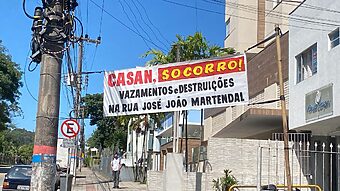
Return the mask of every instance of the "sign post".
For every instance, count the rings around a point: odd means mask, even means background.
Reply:
[[[72,119],[67,119],[69,120],[65,120],[62,124],[61,127],[61,131],[63,135],[67,138],[71,138],[76,137],[80,130],[80,126],[78,122]]]
[[[61,126],[61,133],[67,138],[63,140],[63,147],[67,147],[68,149],[68,155],[67,168],[66,179],[66,183],[65,188],[68,189],[68,182],[70,171],[70,162],[71,164],[70,155],[70,151],[71,149],[75,149],[75,140],[72,138],[76,137],[80,130],[80,126],[78,122],[77,121],[72,119],[68,119],[63,122]]]

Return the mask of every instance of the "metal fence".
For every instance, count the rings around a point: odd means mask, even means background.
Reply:
[[[340,144],[338,143],[336,138],[328,137],[313,137],[308,133],[289,133],[290,149],[290,164],[292,179],[292,183],[296,185],[309,184],[315,184],[320,186],[324,191],[340,191]],[[274,144],[269,144],[268,147],[260,147],[258,154],[258,174],[260,178],[258,180],[258,185],[270,183],[281,184],[285,183],[285,176],[284,165],[281,159],[283,158],[283,150],[281,145],[283,138],[282,134],[274,134],[273,136]]]

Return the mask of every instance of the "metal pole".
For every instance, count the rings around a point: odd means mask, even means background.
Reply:
[[[284,151],[285,167],[286,177],[287,181],[288,191],[292,191],[292,182],[290,169],[289,158],[289,153],[288,132],[287,116],[286,111],[286,103],[285,99],[284,88],[282,70],[281,46],[280,39],[280,29],[278,25],[277,24],[275,28],[276,34],[276,39],[277,55],[278,73],[280,89],[281,110],[282,116],[283,133],[284,137]]]
[[[36,120],[36,127],[35,138],[32,161],[31,191],[42,190],[54,190],[56,169],[56,159],[59,115],[60,97],[61,68],[64,45],[64,41],[55,41],[54,39],[60,36],[60,34],[55,32],[56,28],[63,27],[63,20],[62,16],[63,8],[62,0],[56,0],[48,4],[44,14],[48,17],[49,21],[46,25],[46,30],[43,37],[44,39],[44,47],[45,51],[42,52],[42,57],[40,74],[39,91],[38,106]]]
[[[201,122],[200,126],[201,124],[200,128],[200,132],[201,144],[200,144],[202,147],[202,143],[204,139],[204,111],[205,110],[201,109],[201,117],[200,115],[201,120],[199,121]]]
[[[262,147],[259,146],[258,148],[257,161],[257,191],[260,191],[261,189],[261,184],[262,168]]]
[[[186,120],[185,125],[185,138],[186,140],[185,139],[186,151],[185,155],[186,163],[186,172],[188,172],[188,113],[187,111],[183,112],[185,113],[185,122]]]
[[[67,165],[66,180],[66,182],[65,187],[67,191],[68,191],[68,182],[70,170],[70,148],[68,148],[68,153],[67,157],[68,155]]]
[[[79,171],[81,172],[81,170],[83,163],[85,155],[85,137],[84,132],[85,122],[84,118],[85,114],[84,111],[85,113],[83,106],[82,109],[82,118],[81,122],[80,137],[80,152],[81,158]]]
[[[179,145],[178,136],[179,135],[178,131],[179,115],[179,111],[175,111],[173,117],[173,153],[178,153],[179,147],[178,149]],[[179,62],[180,62],[180,49],[179,45],[176,45],[177,50],[176,53],[176,61]]]

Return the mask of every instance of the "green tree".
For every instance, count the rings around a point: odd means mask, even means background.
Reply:
[[[177,49],[179,48],[180,60],[181,61],[196,60],[215,57],[228,55],[233,54],[236,52],[233,48],[222,48],[216,45],[209,45],[209,43],[206,39],[200,32],[196,32],[193,36],[189,35],[188,37],[183,37],[177,34],[177,41],[173,43],[173,45],[170,50],[167,54],[159,50],[152,49],[152,50],[146,52],[142,57],[153,56],[153,58],[147,62],[147,65],[150,66],[154,65],[172,63],[176,62]]]
[[[195,34],[191,36],[183,37],[179,35],[176,35],[177,41],[173,43],[173,45],[168,53],[165,53],[159,50],[154,49],[146,52],[143,56],[144,57],[152,56],[152,59],[148,61],[146,65],[150,66],[162,64],[174,63],[177,62],[177,52],[179,52],[180,60],[181,61],[196,60],[228,55],[236,53],[233,48],[222,48],[218,46],[214,45],[210,45],[206,39],[200,32],[196,32]],[[158,118],[157,114],[150,114],[156,116],[152,117],[154,122],[159,124],[163,116],[164,119],[164,115]],[[144,139],[143,146],[143,150],[146,151],[146,139]],[[142,175],[144,180],[145,182],[146,172],[143,172]],[[143,155],[146,157],[146,154]]]
[[[92,95],[87,95],[82,99],[85,109],[85,115],[90,118],[90,125],[96,125],[97,129],[93,132],[91,136],[86,143],[91,147],[102,148],[109,148],[113,146],[117,146],[117,145],[121,148],[125,149],[126,145],[125,145],[127,138],[127,129],[126,127],[128,123],[124,118],[118,117],[103,117],[103,94],[90,94]]]
[[[16,158],[20,157],[23,163],[24,162],[29,162],[32,156],[33,152],[34,136],[34,132],[27,131],[27,130],[14,127],[14,125],[11,125],[11,128],[8,129],[0,132],[0,153],[5,155],[8,157]]]
[[[6,48],[2,45],[2,41],[0,39],[0,131],[5,129],[11,121],[11,116],[20,113],[20,109],[18,105],[18,99],[20,95],[19,89],[22,85],[21,81],[21,73],[19,67],[19,65],[12,61],[11,56],[7,52]]]

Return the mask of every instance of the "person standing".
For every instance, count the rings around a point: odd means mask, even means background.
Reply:
[[[118,156],[117,152],[114,156],[114,157],[111,162],[111,164],[113,179],[114,184],[113,188],[119,188],[119,178],[120,170],[122,166],[121,165],[121,160]]]

